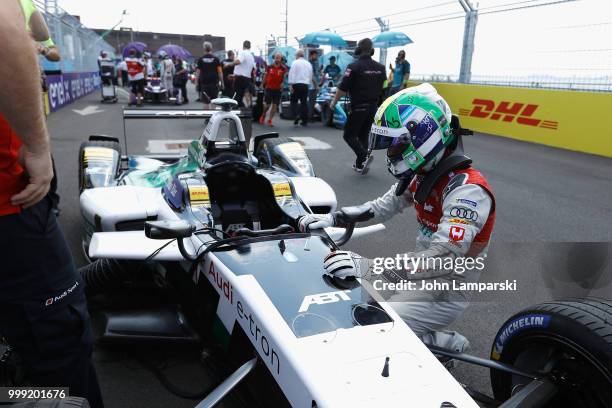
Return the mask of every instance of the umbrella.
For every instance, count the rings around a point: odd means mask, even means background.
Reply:
[[[259,56],[254,56],[254,61],[257,66],[265,66],[266,64],[265,59],[263,57]]]
[[[306,45],[307,44],[328,45],[334,47],[347,47],[347,44],[345,40],[337,34],[330,31],[318,31],[316,32],[308,33],[300,40],[300,44]]]
[[[124,58],[129,56],[129,52],[131,49],[135,49],[138,53],[142,53],[143,52],[148,48],[147,44],[146,44],[142,42],[130,42],[132,43],[128,43],[124,48],[123,47],[122,54]]]
[[[408,36],[401,32],[386,31],[379,34],[372,39],[374,47],[379,48],[388,48],[406,45],[414,42]]]
[[[319,60],[320,64],[324,67],[328,65],[330,57],[335,56],[336,58],[336,63],[340,68],[341,72],[345,72],[347,65],[354,61],[354,57],[345,51],[331,51],[321,56]]]
[[[183,59],[193,58],[193,56],[189,51],[182,47],[178,45],[169,44],[163,46],[158,49],[157,54],[159,55],[160,51],[164,51],[167,55],[172,56],[174,55]]]
[[[285,57],[287,61],[287,64],[289,67],[295,58],[295,52],[298,51],[294,48],[289,46],[280,46],[282,47],[277,47],[270,49],[267,60],[268,60],[269,65],[273,63],[273,57],[276,52],[280,53]]]

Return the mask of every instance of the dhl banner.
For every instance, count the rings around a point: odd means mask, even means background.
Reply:
[[[612,157],[612,93],[604,93],[539,89],[442,83],[432,83],[449,104],[453,113],[459,116],[463,127],[480,132],[577,151]]]

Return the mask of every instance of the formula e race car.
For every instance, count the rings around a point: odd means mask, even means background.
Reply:
[[[502,325],[493,343],[491,360],[423,343],[390,306],[358,280],[337,279],[324,274],[323,258],[350,239],[383,230],[382,224],[356,228],[355,223],[364,218],[357,206],[341,210],[349,226],[305,233],[298,232],[298,218],[310,212],[327,213],[336,209],[336,198],[331,186],[316,176],[307,155],[298,143],[271,133],[254,137],[251,150],[233,99],[215,99],[222,111],[125,111],[125,117],[160,118],[202,117],[208,121],[201,138],[190,143],[187,154],[161,157],[141,156],[123,157],[118,139],[96,135],[81,146],[79,179],[81,209],[85,224],[83,247],[92,262],[81,270],[89,297],[112,293],[123,287],[156,292],[160,304],[144,307],[136,301],[132,308],[104,310],[100,331],[100,344],[119,346],[147,344],[215,348],[228,365],[227,378],[201,396],[198,408],[215,406],[239,384],[248,390],[249,406],[282,407],[478,407],[475,398],[484,406],[523,407],[606,407],[612,400],[612,305],[598,300],[575,300],[540,305],[518,313]],[[494,397],[489,397],[459,383],[439,361],[444,356],[490,368]],[[230,124],[228,137],[221,136],[222,126]]]
[[[170,96],[167,89],[164,86],[160,78],[156,77],[148,77],[144,92],[144,101],[148,103],[166,103],[170,101]]]
[[[343,129],[347,119],[347,113],[350,109],[350,101],[346,96],[341,98],[332,112],[330,104],[335,95],[337,87],[333,80],[326,77],[318,93],[315,105],[315,113],[321,120],[325,126]]]

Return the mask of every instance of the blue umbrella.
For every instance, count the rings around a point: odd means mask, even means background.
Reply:
[[[293,61],[294,62],[296,49],[292,47],[288,46],[282,46],[280,47],[271,48],[268,55],[267,60],[268,60],[268,64],[272,64],[274,55],[277,52],[281,53],[285,57],[287,61],[287,65],[290,66]]]
[[[406,45],[414,42],[408,36],[401,32],[386,31],[379,34],[372,39],[374,47],[379,48],[388,48]]]
[[[300,40],[300,44],[304,45],[309,44],[324,45],[328,45],[334,47],[347,47],[347,44],[345,40],[337,34],[330,31],[318,31],[316,32],[308,33]]]
[[[335,56],[336,58],[336,63],[340,68],[341,72],[344,72],[349,64],[354,61],[354,57],[345,51],[331,51],[321,56],[319,60],[320,64],[324,67],[329,64],[330,57]]]
[[[128,43],[123,49],[122,52],[123,58],[128,57],[129,53],[131,49],[135,49],[138,53],[141,53],[147,49],[147,44],[146,44],[142,42],[130,42],[132,43]]]
[[[163,46],[158,49],[157,54],[159,55],[160,52],[163,51],[168,55],[171,56],[175,55],[180,58],[185,59],[193,58],[193,56],[189,51],[182,47],[178,45],[169,44]]]

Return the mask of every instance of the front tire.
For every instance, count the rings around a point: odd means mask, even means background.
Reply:
[[[508,319],[496,335],[491,354],[492,359],[532,372],[545,371],[550,379],[559,387],[559,391],[545,407],[569,406],[577,408],[603,408],[612,406],[612,301],[592,298],[571,298],[563,301],[551,301],[525,309]],[[491,370],[491,381],[495,398],[501,401],[508,399],[531,380],[495,370]]]

